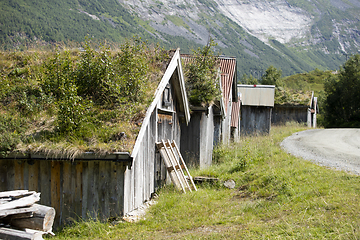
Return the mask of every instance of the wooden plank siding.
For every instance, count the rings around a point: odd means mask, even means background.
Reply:
[[[41,193],[41,204],[53,207],[56,209],[55,228],[59,226],[81,217],[85,219],[89,217],[103,219],[120,216],[123,216],[123,192],[124,182],[123,180],[125,167],[124,163],[120,163],[108,161],[73,161],[30,160],[2,159],[0,162],[0,191],[5,191],[21,189],[33,190]]]

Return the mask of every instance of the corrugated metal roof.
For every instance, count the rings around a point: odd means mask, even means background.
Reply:
[[[224,74],[228,75],[227,81],[223,83],[222,81],[222,85],[224,94],[227,94],[226,97],[228,100],[229,98],[231,90],[233,90],[233,97],[232,101],[236,102],[237,100],[236,75],[236,58],[232,57],[219,56],[220,64],[220,70],[222,75]],[[225,104],[227,104],[227,101],[225,101]],[[236,80],[235,81],[235,82],[232,81]],[[225,95],[224,98],[225,100]]]
[[[238,127],[239,121],[240,105],[240,101],[236,102],[235,101],[232,105],[231,122],[231,127],[239,128]]]
[[[273,85],[238,85],[238,90],[241,94],[241,99],[242,105],[255,106],[268,106],[273,107],[274,105],[274,100],[275,86]]]
[[[232,84],[232,80],[230,78],[228,74],[221,74],[221,84],[223,96],[225,108],[225,112],[227,113],[227,111],[231,88]]]

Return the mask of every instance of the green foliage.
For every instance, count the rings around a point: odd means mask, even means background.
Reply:
[[[26,128],[28,125],[27,121],[16,114],[13,114],[4,113],[0,114],[0,152],[8,152],[14,149],[21,141],[26,140],[23,135],[22,133]]]
[[[360,127],[360,94],[359,96],[360,88],[360,55],[358,54],[353,56],[347,61],[344,64],[340,70],[338,76],[333,76],[327,79],[325,83],[325,93],[326,93],[324,122],[326,127]]]
[[[17,121],[26,123],[21,128],[15,129],[5,126],[6,120],[3,121],[2,136],[2,145],[0,151],[9,151],[17,149],[27,151],[27,139],[33,139],[33,147],[47,152],[52,151],[60,152],[69,149],[74,149],[86,151],[129,151],[139,129],[138,121],[143,117],[145,109],[151,101],[159,80],[160,68],[168,58],[168,54],[160,48],[148,45],[137,38],[112,49],[106,45],[97,45],[93,42],[86,41],[83,46],[84,51],[72,50],[62,51],[58,49],[54,52],[26,52],[19,54],[4,52],[0,58],[1,68],[0,103],[0,111],[6,116],[16,113],[16,118],[6,118],[17,126]]]
[[[212,48],[216,45],[212,39],[208,45],[193,51],[194,55],[194,59],[189,63],[185,66],[186,86],[187,91],[190,103],[195,106],[207,105],[212,103],[216,99],[220,96],[220,89],[218,75],[218,67],[217,61]]]
[[[270,66],[265,72],[261,79],[261,83],[264,85],[274,85],[277,87],[279,87],[283,85],[283,84],[281,81],[282,72],[281,69],[278,69],[273,66]]]
[[[257,85],[258,83],[258,79],[256,79],[251,73],[249,76],[245,74],[244,73],[241,79],[241,84],[252,85]]]
[[[134,102],[143,100],[144,94],[145,80],[146,74],[149,70],[149,63],[146,56],[146,45],[139,40],[141,39],[137,39],[134,44],[130,44],[130,42],[127,42],[120,47],[121,54],[117,56],[118,60],[116,63],[119,70],[118,74],[120,75],[120,82],[122,82],[120,90],[124,95],[128,99]]]

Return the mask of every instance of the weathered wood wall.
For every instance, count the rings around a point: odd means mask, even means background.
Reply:
[[[68,222],[73,219],[84,218],[82,219],[94,218],[105,219],[111,217],[122,216],[123,212],[123,194],[125,163],[120,163],[109,161],[62,161],[40,160],[21,160],[12,159],[8,160],[0,160],[0,191],[23,189],[31,190],[41,192],[41,204],[54,207],[56,211],[56,215],[54,225],[55,228]]]
[[[185,123],[181,123],[181,139],[180,143],[181,148],[180,150],[183,157],[188,167],[197,167],[204,168],[210,166],[212,162],[212,155],[214,143],[214,122],[213,105],[207,109],[199,111],[193,111],[191,115],[191,120],[187,127]]]
[[[241,136],[245,135],[258,134],[267,134],[270,132],[271,124],[271,117],[272,109],[271,107],[251,106],[241,106],[241,115],[240,128]]]
[[[308,119],[308,106],[292,106],[284,105],[286,106],[280,105],[275,105],[273,110],[272,117],[272,124],[285,124],[283,123],[294,121],[300,123],[307,123]]]
[[[169,85],[165,91],[164,91],[162,99],[157,104],[157,106],[151,115],[149,123],[146,128],[144,137],[141,140],[141,147],[135,158],[133,160],[133,165],[131,169],[127,168],[125,172],[124,189],[124,213],[127,213],[141,206],[145,201],[149,200],[156,189],[164,184],[168,181],[166,168],[158,152],[157,152],[155,143],[162,140],[175,140],[178,145],[180,144],[180,124],[179,115],[177,111],[177,101],[174,90],[172,85]]]

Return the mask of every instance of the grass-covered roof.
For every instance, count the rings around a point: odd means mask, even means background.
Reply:
[[[152,101],[155,91],[169,60],[169,53],[157,47],[148,45],[138,40],[133,40],[117,46],[107,46],[86,42],[79,48],[68,49],[59,47],[51,50],[31,50],[20,52],[0,52],[0,152],[42,153],[51,156],[64,156],[72,158],[84,152],[93,152],[99,154],[126,151],[130,152],[142,123],[146,109]]]

